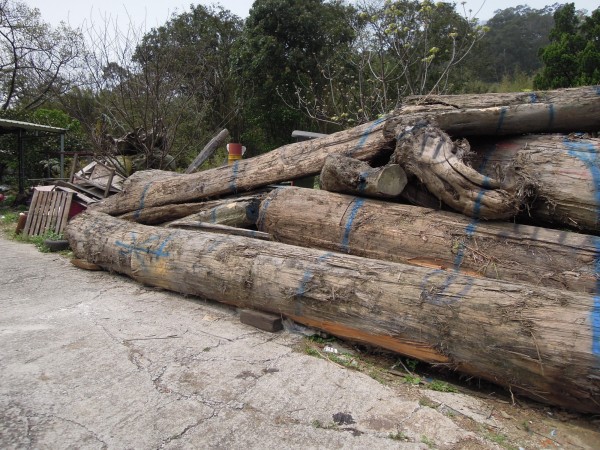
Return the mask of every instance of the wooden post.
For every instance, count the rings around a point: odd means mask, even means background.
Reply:
[[[199,167],[209,158],[213,155],[217,148],[224,143],[229,136],[229,133],[227,129],[223,129],[215,136],[211,139],[188,167],[184,173],[188,174],[192,173]]]

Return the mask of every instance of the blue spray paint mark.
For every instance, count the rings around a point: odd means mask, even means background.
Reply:
[[[496,134],[499,134],[502,129],[505,118],[507,113],[507,109],[506,107],[502,107],[500,111],[496,132]]]
[[[140,218],[141,213],[144,208],[145,200],[146,195],[149,189],[152,184],[152,182],[148,182],[150,183],[147,183],[143,190],[141,197],[140,202],[138,209],[134,212],[134,217],[136,220]]]
[[[237,193],[237,180],[239,168],[239,160],[237,160],[233,163],[232,168],[232,180],[230,184],[230,188],[231,192],[236,193]]]
[[[422,128],[426,128],[429,124],[426,120],[421,120],[418,122],[413,126],[403,131],[398,135],[396,139],[398,141],[402,140],[405,136],[410,135]]]
[[[555,111],[554,106],[555,105],[551,104],[549,106],[549,121],[548,130],[552,130],[554,125],[555,115]]]
[[[308,292],[308,285],[313,277],[313,272],[309,269],[304,271],[303,277],[296,290],[295,296],[297,300],[295,306],[295,315],[299,316],[302,315],[302,303],[297,301],[302,297]],[[327,252],[320,256],[317,260],[318,263],[321,263],[325,261],[334,254]]]
[[[137,232],[131,232],[131,243],[125,243],[121,241],[116,241],[115,245],[122,248],[119,253],[123,256],[134,255],[139,258],[141,258],[145,255],[152,255],[159,259],[163,257],[169,256],[170,253],[164,250],[166,246],[172,239],[172,235],[167,236],[159,245],[155,250],[151,249],[149,245],[159,242],[161,238],[158,236],[151,236],[147,239],[143,241],[137,241]]]
[[[537,97],[536,93],[533,92],[529,94],[530,103],[537,103],[538,98]]]
[[[595,89],[597,95],[600,95],[600,86],[596,86]]]
[[[358,192],[362,194],[366,189],[367,182],[366,177],[368,176],[368,172],[363,172],[359,174],[359,182],[357,187],[358,191]]]
[[[600,219],[600,162],[594,146],[591,142],[579,142],[566,139],[563,141],[568,151],[569,155],[579,159],[588,169],[593,179],[594,193],[597,211],[597,224]],[[595,254],[594,265],[596,279],[596,283],[594,295],[594,303],[590,315],[590,319],[592,330],[592,353],[600,358],[600,238],[594,237]]]
[[[219,206],[216,207],[215,207],[211,210],[210,219],[211,223],[215,224],[217,220],[217,216],[216,213],[218,208],[219,210]]]
[[[351,155],[362,148],[366,142],[368,138],[368,137],[374,128],[378,125],[386,121],[387,120],[387,116],[385,116],[379,119],[378,119],[371,124],[363,133],[358,143],[355,148],[348,152],[348,155]]]
[[[350,234],[352,230],[352,226],[358,212],[362,207],[365,200],[362,198],[356,198],[354,201],[354,206],[353,206],[345,226],[344,234],[341,246],[341,250],[347,253],[350,252],[349,248]]]
[[[432,304],[448,304],[464,297],[472,289],[473,283],[473,278],[467,276],[469,280],[460,292],[454,296],[453,301],[447,301],[443,300],[441,295],[449,288],[456,279],[460,273],[460,268],[464,260],[465,254],[465,244],[461,242],[458,247],[453,263],[453,270],[446,278],[439,288],[434,294],[431,300]],[[485,175],[482,182],[482,189],[479,191],[474,203],[472,216],[474,217],[469,224],[465,227],[465,241],[471,239],[477,230],[478,225],[480,221],[480,217],[482,202],[486,192],[491,186],[491,179]],[[488,162],[494,147],[490,146],[486,151],[481,164],[479,168],[479,172],[483,172]],[[421,284],[421,290],[425,291],[426,285],[430,278],[441,271],[437,270],[430,273],[426,276]]]
[[[271,199],[269,198],[263,202],[259,210],[258,217],[256,224],[259,231],[264,231],[264,222],[269,204],[270,206]]]

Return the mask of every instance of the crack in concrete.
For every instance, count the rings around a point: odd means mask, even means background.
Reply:
[[[217,416],[217,412],[214,408],[210,416],[199,420],[194,423],[187,426],[180,432],[165,439],[164,439],[158,447],[160,449],[162,449],[173,441],[178,440],[184,438],[186,434],[193,430],[206,421],[211,420],[212,418]]]
[[[98,436],[95,432],[91,430],[86,426],[74,420],[68,419],[65,418],[57,415],[51,414],[50,415],[46,415],[46,416],[53,417],[57,419],[65,421],[65,422],[73,424],[82,428],[101,444],[102,444],[102,449],[104,450],[108,448],[108,444]]]

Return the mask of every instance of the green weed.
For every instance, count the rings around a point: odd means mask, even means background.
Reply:
[[[452,386],[445,382],[437,380],[433,380],[428,386],[428,388],[435,391],[444,392],[450,392],[455,393],[459,391],[453,386]]]

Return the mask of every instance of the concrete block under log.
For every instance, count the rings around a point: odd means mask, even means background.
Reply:
[[[245,309],[240,311],[240,322],[268,332],[276,332],[283,329],[283,325],[281,316],[276,315],[254,310],[249,310]]]
[[[66,232],[75,256],[131,277],[139,282],[246,308],[269,311],[338,336],[374,345],[490,380],[531,398],[583,412],[599,413],[600,409],[600,311],[594,296],[538,286],[485,279],[437,270],[241,237],[152,227],[124,221],[104,214],[85,212],[72,219]]]

